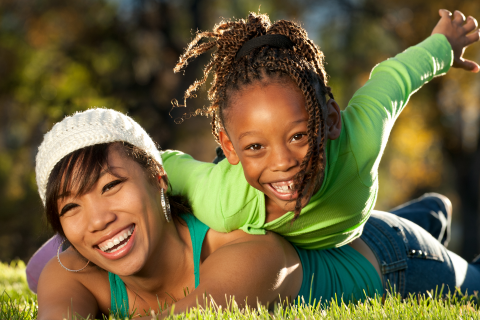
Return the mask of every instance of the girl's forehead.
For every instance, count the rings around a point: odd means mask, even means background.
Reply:
[[[249,111],[252,112],[257,111],[266,112],[264,111],[276,112],[281,107],[288,107],[295,108],[300,105],[304,107],[305,105],[305,100],[303,95],[296,85],[289,83],[278,83],[274,82],[258,86],[252,85],[244,90],[239,91],[232,100],[229,107],[232,107],[238,111],[241,111],[238,109],[245,109],[241,112]]]
[[[244,136],[248,132],[262,132],[270,130],[276,130],[280,136],[282,130],[287,129],[301,122],[306,122],[308,119],[308,114],[305,108],[305,100],[302,94],[293,87],[289,85],[271,84],[272,85],[254,87],[240,95],[232,103],[232,108],[226,112],[227,130],[239,139]]]

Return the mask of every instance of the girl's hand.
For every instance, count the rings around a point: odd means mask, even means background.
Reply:
[[[439,33],[445,35],[451,45],[454,55],[454,61],[452,66],[456,68],[461,68],[475,73],[480,71],[480,67],[476,62],[465,59],[462,57],[466,48],[473,43],[479,41],[479,29],[477,29],[478,24],[476,19],[471,16],[465,19],[463,13],[459,11],[455,11],[452,18],[452,13],[444,9],[440,9],[439,13],[441,17],[439,21],[433,30],[431,35]]]

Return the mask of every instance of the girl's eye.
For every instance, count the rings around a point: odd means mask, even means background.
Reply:
[[[66,205],[62,208],[62,209],[59,216],[61,217],[65,214],[70,210],[76,207],[78,207],[78,205],[74,203],[70,203]]]
[[[296,134],[292,137],[292,141],[298,141],[307,136],[305,133],[298,133]]]
[[[110,190],[119,184],[125,181],[126,180],[115,180],[106,184],[102,189],[102,194]]]
[[[245,149],[248,150],[250,150],[257,151],[261,149],[262,147],[262,145],[258,144],[253,144],[249,146]]]

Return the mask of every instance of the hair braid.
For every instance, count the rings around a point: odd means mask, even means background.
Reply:
[[[191,60],[213,48],[216,49],[209,63],[205,66],[203,77],[192,84],[185,93],[184,99],[192,97],[197,90],[205,84],[209,75],[213,73],[213,80],[208,91],[208,99],[212,102],[208,108],[196,113],[212,116],[212,132],[217,142],[219,142],[218,132],[225,124],[225,111],[228,107],[228,98],[242,87],[257,81],[292,81],[301,91],[305,99],[305,107],[309,117],[307,124],[308,150],[300,165],[300,169],[294,179],[294,185],[299,194],[295,204],[295,220],[300,213],[303,198],[311,194],[317,185],[323,181],[325,164],[326,96],[333,98],[324,66],[324,54],[308,37],[307,32],[299,25],[291,21],[281,20],[272,24],[267,15],[251,13],[247,18],[234,21],[223,21],[216,25],[211,32],[199,32],[188,46],[174,69],[175,73],[183,70]],[[271,47],[267,45],[254,49],[236,61],[236,54],[247,41],[266,34],[280,34],[288,37],[295,44],[291,49]]]

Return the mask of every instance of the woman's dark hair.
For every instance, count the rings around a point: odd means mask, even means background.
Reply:
[[[316,185],[311,179],[317,179],[320,184],[323,180],[325,166],[324,159],[325,140],[326,96],[333,98],[330,88],[327,84],[327,76],[324,66],[324,56],[322,51],[309,39],[305,30],[294,22],[283,20],[278,21],[272,24],[267,15],[251,13],[246,20],[242,19],[235,21],[223,21],[216,25],[212,32],[199,32],[194,39],[187,47],[185,52],[180,58],[174,70],[176,72],[183,70],[191,60],[213,48],[217,48],[209,62],[205,67],[203,78],[194,82],[185,93],[184,99],[194,97],[197,90],[206,83],[209,74],[213,73],[213,80],[208,92],[208,97],[211,102],[210,107],[199,110],[195,113],[212,117],[212,131],[215,138],[219,143],[219,130],[225,127],[225,111],[228,107],[228,99],[245,85],[260,82],[275,82],[279,83],[292,82],[301,90],[305,99],[305,105],[309,116],[307,129],[308,141],[308,151],[301,164],[300,170],[295,177],[295,187],[299,194],[295,207],[294,221],[301,211],[302,198],[312,193]],[[248,40],[266,35],[278,34],[286,36],[293,43],[293,47],[289,48],[266,45],[259,46],[241,58],[236,57],[237,53]],[[212,39],[202,43],[202,39]]]
[[[77,150],[64,157],[62,160],[57,163],[50,174],[46,191],[46,204],[45,208],[47,221],[51,226],[53,230],[57,232],[63,237],[65,237],[60,221],[58,207],[58,201],[62,195],[73,192],[78,196],[83,195],[91,189],[99,179],[103,171],[105,171],[119,178],[123,178],[114,173],[108,165],[108,155],[110,148],[115,148],[125,156],[139,164],[152,184],[158,185],[158,177],[162,176],[166,179],[163,169],[157,161],[143,150],[133,145],[126,142],[115,142],[109,143],[98,144]],[[169,196],[172,214],[175,217],[182,213],[192,212],[186,200],[180,197],[174,196]]]

